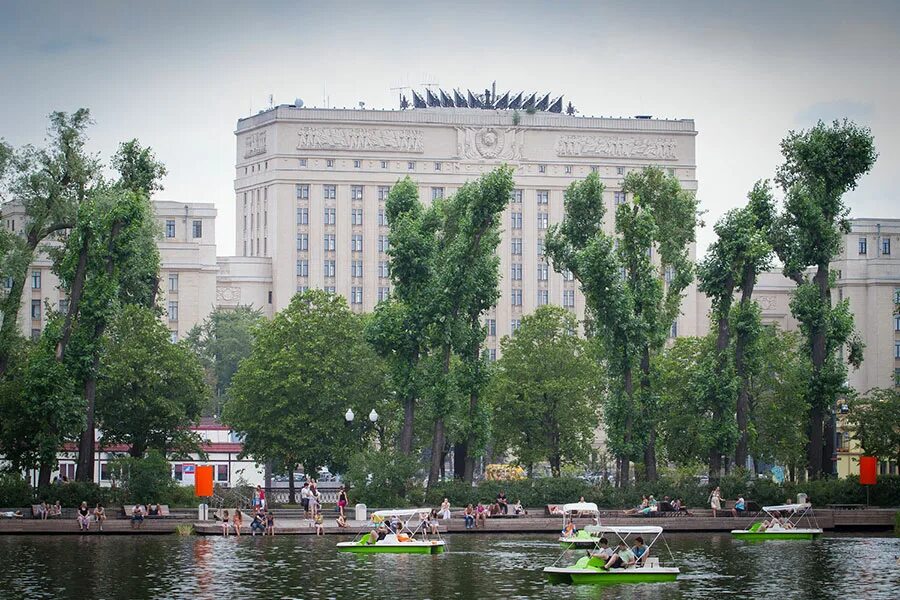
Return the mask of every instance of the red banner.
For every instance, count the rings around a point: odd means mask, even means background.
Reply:
[[[877,458],[873,456],[863,456],[859,458],[860,472],[860,485],[872,485],[876,484],[877,474]]]
[[[201,466],[197,465],[195,472],[195,496],[200,497],[211,497],[213,494],[213,465]]]

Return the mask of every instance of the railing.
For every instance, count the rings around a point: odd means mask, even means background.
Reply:
[[[273,505],[288,504],[289,500],[289,489],[285,487],[280,487],[276,488],[265,488],[267,502]],[[336,504],[338,499],[339,489],[322,489],[321,486],[318,490],[319,494],[319,504]],[[299,504],[301,495],[300,494],[301,486],[295,487],[295,501]]]

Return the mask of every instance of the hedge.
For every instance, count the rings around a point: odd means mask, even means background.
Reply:
[[[155,502],[166,504],[172,507],[195,507],[199,502],[194,496],[192,487],[174,486],[151,498],[133,498],[122,488],[102,487],[93,483],[73,482],[36,489],[31,488],[27,481],[17,475],[0,475],[0,507],[9,508],[23,508],[42,501],[53,503],[59,500],[62,506],[66,508],[77,507],[84,500],[91,506],[99,502],[108,507],[117,507],[137,501],[146,503]]]

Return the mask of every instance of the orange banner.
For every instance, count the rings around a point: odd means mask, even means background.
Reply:
[[[195,496],[200,497],[211,497],[213,494],[213,465],[201,466],[197,465],[195,473]]]
[[[861,485],[872,485],[876,484],[877,475],[876,471],[877,463],[877,458],[873,456],[863,456],[859,458],[860,472],[860,476],[859,480]]]

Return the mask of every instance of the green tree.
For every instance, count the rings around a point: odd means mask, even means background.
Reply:
[[[875,388],[868,391],[863,395],[851,401],[848,419],[853,435],[860,443],[865,454],[878,457],[883,460],[891,460],[900,462],[900,392],[895,388]]]
[[[653,482],[656,478],[656,432],[657,396],[651,386],[651,357],[662,349],[671,326],[678,314],[683,291],[692,281],[692,266],[687,255],[697,222],[697,203],[693,194],[682,189],[674,177],[665,175],[659,167],[649,167],[626,176],[622,189],[631,197],[617,207],[614,227],[619,241],[603,230],[605,210],[602,197],[603,187],[596,173],[570,185],[565,196],[565,218],[561,224],[552,226],[547,237],[547,252],[557,270],[569,269],[581,284],[593,329],[601,341],[612,384],[603,414],[611,447],[618,457],[620,484],[627,485],[629,460],[642,461],[646,478]],[[634,386],[635,371],[639,374],[639,391]],[[653,251],[658,253],[659,264],[654,264]]]
[[[99,181],[99,164],[95,157],[89,155],[85,149],[86,136],[85,131],[90,122],[89,110],[82,108],[71,114],[56,111],[50,115],[47,148],[38,149],[28,146],[15,150],[6,143],[0,143],[0,202],[20,204],[24,210],[25,220],[19,229],[24,235],[10,237],[3,244],[2,271],[13,285],[0,300],[0,376],[6,371],[10,354],[17,335],[17,320],[29,267],[35,259],[40,244],[58,232],[72,228],[79,205],[89,196]]]
[[[244,454],[280,467],[283,472],[290,473],[301,463],[308,473],[326,465],[338,472],[344,470],[351,456],[364,448],[370,424],[363,418],[355,419],[351,425],[345,424],[344,415],[348,408],[358,415],[366,415],[385,394],[385,373],[381,361],[363,337],[364,321],[350,311],[344,299],[315,289],[295,296],[287,308],[259,327],[250,355],[242,361],[234,377],[223,413],[223,421],[244,437]],[[293,503],[293,485],[291,476],[290,491]]]
[[[153,310],[135,305],[125,305],[115,318],[104,339],[98,378],[96,409],[98,423],[103,432],[103,444],[129,444],[131,457],[141,458],[150,448],[164,455],[169,451],[184,452],[200,450],[200,439],[188,429],[197,422],[208,394],[199,360],[184,344],[171,344],[168,330]]]
[[[502,356],[497,363],[497,372],[489,388],[493,413],[494,450],[510,449],[519,462],[532,468],[535,463],[549,461],[553,477],[559,477],[563,464],[585,464],[590,457],[594,434],[599,424],[600,396],[599,384],[602,380],[597,362],[590,352],[589,342],[576,334],[578,323],[572,312],[557,306],[540,306],[534,313],[523,318],[521,326],[512,337],[505,337],[501,342]]]
[[[709,357],[714,363],[714,376],[705,380],[709,386],[697,392],[709,396],[715,419],[722,420],[733,413],[737,414],[737,440],[731,434],[732,428],[724,427],[719,430],[725,435],[710,447],[709,472],[711,480],[717,480],[720,474],[722,455],[729,452],[736,444],[735,463],[742,466],[746,464],[748,447],[749,403],[750,374],[747,365],[746,353],[759,329],[759,310],[752,302],[752,294],[759,273],[770,268],[773,251],[769,241],[771,224],[774,217],[773,201],[768,182],[758,181],[748,195],[749,202],[745,207],[729,211],[714,227],[718,239],[709,246],[705,259],[698,266],[699,290],[708,296],[712,303],[712,318],[716,332],[715,353]],[[738,289],[740,293],[739,305],[733,306],[734,294]]]
[[[832,438],[823,431],[825,412],[833,407],[838,395],[843,392],[847,369],[838,356],[838,349],[846,344],[848,363],[857,368],[862,360],[863,346],[853,327],[853,317],[847,301],[833,303],[831,296],[833,281],[829,263],[840,250],[843,234],[849,233],[848,208],[842,199],[845,193],[855,188],[860,177],[871,169],[877,157],[871,131],[845,120],[828,126],[821,122],[809,130],[789,133],[780,144],[785,161],[778,169],[776,180],[786,192],[784,209],[773,228],[775,249],[783,265],[784,274],[797,284],[790,306],[793,314],[797,319],[813,366],[806,396],[810,407],[808,428],[810,432],[807,454],[809,475],[815,479],[832,468],[824,447]]]
[[[234,374],[236,373],[241,361],[249,355],[253,343],[255,330],[264,320],[261,311],[250,306],[239,306],[233,309],[215,308],[203,322],[195,325],[188,334],[186,343],[200,359],[207,375],[207,380],[214,392],[214,403],[211,414],[217,415],[221,413],[222,405]]]

